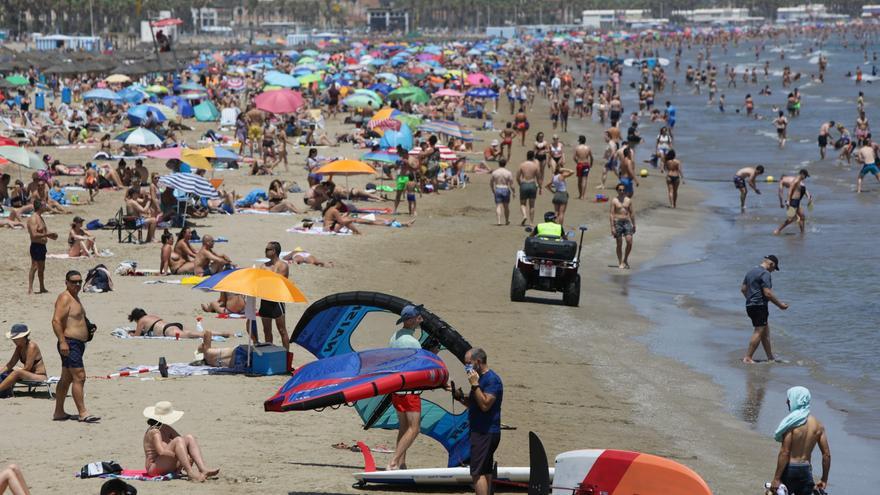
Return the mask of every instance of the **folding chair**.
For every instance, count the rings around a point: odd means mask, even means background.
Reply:
[[[134,238],[134,234],[137,233],[137,242],[138,244],[142,243],[142,235],[143,227],[139,221],[139,217],[124,215],[124,209],[120,208],[116,215],[116,227],[119,243],[135,243]],[[122,239],[125,235],[125,240]]]
[[[14,385],[13,389],[18,388],[27,389],[27,393],[32,393],[41,391],[45,389],[49,399],[53,399],[55,394],[53,390],[54,382],[48,380],[44,381],[39,381],[21,380]]]

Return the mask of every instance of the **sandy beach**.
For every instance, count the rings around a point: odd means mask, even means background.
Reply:
[[[511,265],[525,235],[514,206],[509,227],[494,227],[494,208],[486,175],[471,174],[468,188],[420,197],[418,222],[410,229],[364,228],[366,236],[303,236],[285,232],[303,216],[237,215],[196,220],[198,232],[231,239],[216,248],[244,267],[256,263],[267,240],[278,240],[285,251],[299,245],[336,267],[291,266],[291,278],[311,301],[342,290],[372,290],[393,294],[425,305],[489,354],[489,366],[500,374],[506,387],[502,421],[517,429],[504,432],[497,459],[502,465],[528,465],[527,432],[539,433],[550,455],[577,448],[615,448],[636,450],[666,456],[690,466],[705,478],[715,493],[743,493],[754,488],[751,480],[767,472],[774,445],[722,413],[723,400],[714,384],[681,364],[654,356],[634,338],[648,330],[650,323],[636,316],[627,301],[629,272],[617,269],[608,228],[608,203],[571,200],[567,217],[568,228],[584,223],[590,226],[583,249],[581,307],[573,308],[538,300],[512,304],[508,298]],[[263,412],[262,402],[284,384],[285,377],[202,376],[162,379],[149,375],[145,378],[90,379],[85,386],[88,409],[103,419],[98,425],[50,421],[53,403],[42,396],[21,396],[3,401],[1,464],[13,461],[22,466],[34,493],[97,493],[100,480],[75,480],[73,476],[84,463],[113,459],[127,468],[142,469],[143,408],[163,399],[187,413],[176,427],[199,438],[208,463],[222,469],[218,480],[199,485],[183,482],[136,482],[139,493],[353,493],[351,473],[362,468],[361,454],[331,448],[331,444],[356,440],[393,448],[395,432],[380,430],[363,431],[353,410],[275,414]],[[133,307],[190,325],[214,295],[171,284],[145,285],[156,277],[114,277],[114,292],[81,296],[88,315],[101,329],[84,357],[88,376],[103,376],[127,365],[154,364],[161,355],[171,362],[191,362],[196,342],[118,340],[109,331],[127,324],[126,316]],[[50,376],[61,373],[51,328],[52,305],[68,269],[85,271],[100,261],[112,269],[122,260],[137,260],[140,267],[159,268],[159,246],[118,244],[112,231],[97,232],[99,247],[113,250],[114,257],[95,260],[47,260],[47,295],[26,296],[28,234],[20,230],[0,233],[7,282],[0,290],[4,308],[2,326],[25,322],[43,351]],[[634,269],[700,223],[699,194],[689,186],[682,189],[681,207],[673,214],[667,208],[664,178],[656,174],[642,180],[635,197],[639,228],[633,257]],[[410,451],[409,467],[445,467],[445,453],[435,441],[421,437]],[[89,220],[110,218],[121,204],[121,192],[103,191],[94,205],[75,207],[75,212]],[[217,172],[227,188],[245,195],[251,188],[267,186],[270,178],[247,176],[244,170]],[[587,121],[575,122],[561,140],[572,147],[579,128],[600,158],[601,127]],[[304,147],[291,154],[291,168],[279,178],[305,184]],[[95,150],[44,150],[71,163],[85,162]],[[544,101],[531,113],[532,129],[551,134]],[[245,323],[207,316],[205,328],[241,331]],[[71,216],[47,216],[49,228],[65,235]],[[292,328],[307,305],[288,305],[288,328]],[[322,149],[324,155],[356,156],[350,147]],[[539,197],[536,217],[551,208],[549,193]],[[313,358],[305,351],[293,346],[297,367]],[[514,145],[512,169],[524,158],[524,148]],[[428,396],[451,408],[447,395],[432,391]],[[11,342],[0,341],[0,357],[11,354]],[[495,135],[479,131],[479,150]],[[450,361],[453,378],[463,383],[463,372]],[[63,252],[63,242],[49,242],[49,253]],[[378,346],[387,341],[389,332],[370,336]],[[598,167],[588,182],[591,195],[598,180]],[[150,171],[160,171],[161,160],[147,160]],[[242,345],[243,337],[219,345]],[[387,455],[377,454],[377,463],[387,462]],[[559,297],[535,292],[538,299]]]

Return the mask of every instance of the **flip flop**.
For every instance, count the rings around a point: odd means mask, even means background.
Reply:
[[[78,416],[73,415],[69,414],[65,414],[64,416],[60,417],[54,417],[53,416],[52,421],[65,421],[73,419],[78,419]]]
[[[101,418],[96,416],[90,415],[86,416],[86,417],[78,419],[79,422],[84,423],[89,423],[91,424],[99,422]]]

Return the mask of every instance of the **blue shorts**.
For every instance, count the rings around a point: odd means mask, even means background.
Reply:
[[[629,178],[620,178],[620,182],[625,186],[625,192],[628,194],[634,194],[633,180]]]
[[[673,120],[669,120],[667,124],[670,129],[675,127],[676,120],[672,119]]]
[[[416,195],[412,193],[407,193],[406,198],[407,201],[410,202],[416,202]]]
[[[85,350],[86,344],[84,341],[64,337],[70,351],[66,357],[61,354],[62,368],[67,368],[80,369],[84,368],[83,359],[83,355]],[[60,355],[60,343],[55,346],[58,348]]]
[[[234,214],[234,210],[231,206],[226,203],[222,203],[220,207],[222,210],[229,214]]]
[[[871,174],[876,175],[880,175],[880,169],[875,162],[874,163],[866,164],[860,169],[859,177],[863,177],[866,175]]]
[[[496,188],[494,192],[495,203],[497,204],[506,203],[510,203],[511,192],[509,188],[499,188],[501,189]]]

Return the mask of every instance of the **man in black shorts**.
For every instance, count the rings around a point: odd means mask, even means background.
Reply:
[[[30,239],[30,244],[29,251],[32,262],[29,272],[28,281],[28,294],[33,294],[33,289],[34,275],[38,275],[39,285],[39,293],[44,293],[48,292],[44,283],[44,277],[45,263],[47,252],[47,241],[57,239],[57,233],[48,231],[46,224],[42,216],[48,209],[46,204],[41,199],[36,199],[33,204],[34,208],[31,216],[26,223]]]
[[[487,495],[491,492],[494,455],[500,442],[501,408],[503,397],[503,386],[500,377],[487,366],[487,354],[480,348],[473,348],[465,354],[465,363],[471,389],[469,395],[465,396],[461,389],[453,390],[453,397],[467,407],[470,427],[470,445],[471,449],[470,470],[476,495]]]
[[[748,364],[754,363],[753,356],[759,343],[762,345],[769,361],[774,361],[769,336],[768,311],[768,301],[773,303],[782,310],[786,310],[789,306],[777,299],[772,290],[771,272],[779,270],[779,259],[774,255],[768,255],[763,260],[760,265],[750,270],[746,275],[741,287],[741,291],[746,300],[746,312],[751,320],[754,331],[749,343],[748,350],[742,361]]]
[[[285,309],[283,303],[271,301],[263,299],[260,304],[259,313],[262,323],[266,342],[273,343],[272,322],[274,321],[281,337],[281,345],[289,351],[289,336],[286,328]],[[289,274],[289,268],[286,261],[279,259],[281,252],[280,242],[272,241],[266,244],[265,253],[265,257],[269,259],[264,263],[263,268],[279,274],[287,278]]]

